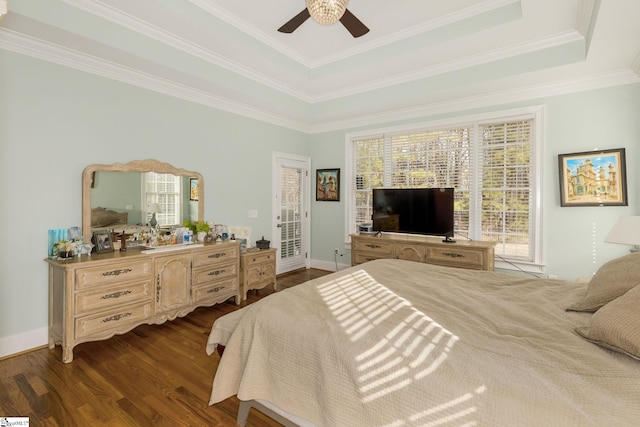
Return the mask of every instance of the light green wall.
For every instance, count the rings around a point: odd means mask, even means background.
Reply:
[[[270,236],[271,178],[271,156],[273,151],[311,156],[313,169],[339,167],[344,173],[345,133],[363,128],[308,135],[141,89],[34,59],[0,50],[0,188],[3,201],[0,216],[5,232],[0,251],[0,340],[47,327],[47,265],[43,260],[47,252],[47,229],[81,225],[81,174],[86,165],[152,158],[186,169],[200,171],[205,177],[206,218],[219,223],[252,226],[255,236]],[[484,111],[544,104],[546,109],[543,204],[544,212],[544,259],[548,272],[565,278],[588,277],[606,260],[626,253],[628,247],[604,243],[603,238],[618,217],[625,214],[638,214],[638,174],[634,171],[640,155],[640,83],[473,111],[424,118],[405,122],[420,122]],[[588,150],[594,148],[627,148],[629,207],[560,208],[558,200],[557,154]],[[312,196],[312,260],[333,263],[333,248],[342,248],[344,241],[344,198],[339,202],[317,202]],[[251,208],[259,211],[258,219],[249,219],[247,213]],[[337,262],[348,264],[348,255]]]
[[[207,219],[223,224],[252,226],[254,236],[270,236],[271,170],[272,151],[308,155],[308,135],[181,100],[31,58],[0,50],[0,186],[2,198],[0,220],[4,227],[3,242],[0,247],[0,339],[47,327],[47,265],[43,260],[47,254],[47,229],[81,226],[81,178],[83,169],[89,164],[121,162],[151,158],[170,163],[177,167],[201,172],[205,179],[205,211]],[[247,218],[250,208],[260,211],[257,219]]]
[[[422,123],[438,119],[533,105],[544,105],[546,128],[543,157],[543,186],[542,195],[543,217],[543,261],[546,265],[545,272],[566,279],[589,277],[607,260],[628,253],[629,247],[603,242],[606,235],[619,216],[640,214],[638,176],[635,166],[640,158],[640,83],[495,107],[422,118],[408,121],[378,124],[374,128],[411,123]],[[629,207],[560,207],[557,154],[621,147],[626,148]],[[325,202],[312,202],[312,259],[334,262],[334,248],[344,248],[344,200],[337,204]],[[313,135],[310,150],[313,168],[345,168],[345,136],[347,132],[362,131],[367,128],[359,128]],[[338,263],[349,264],[349,257],[339,259]],[[342,185],[346,184],[342,176]]]

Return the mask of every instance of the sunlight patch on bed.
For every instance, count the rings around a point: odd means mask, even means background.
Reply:
[[[363,402],[368,402],[378,399],[427,376],[436,370],[446,359],[450,351],[459,338],[417,309],[408,301],[379,283],[365,271],[361,270],[319,286],[319,292],[337,321],[352,342],[361,341],[372,341],[371,346],[356,356],[359,386]]]

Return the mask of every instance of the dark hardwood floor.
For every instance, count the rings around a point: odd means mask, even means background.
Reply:
[[[233,397],[213,406],[208,405],[214,373],[218,365],[219,355],[206,355],[205,347],[210,329],[215,319],[238,308],[232,300],[212,307],[200,308],[185,317],[160,325],[142,325],[127,333],[104,341],[80,344],[74,350],[74,362],[67,364],[62,363],[60,346],[52,350],[44,348],[0,360],[0,417],[29,417],[30,426],[234,426],[238,408],[238,399]],[[329,273],[323,270],[311,269],[286,274],[278,277],[278,288],[283,289]],[[247,425],[253,427],[280,426],[275,421],[252,409]],[[262,290],[249,292],[248,298],[240,307],[252,303],[273,292],[271,286]]]

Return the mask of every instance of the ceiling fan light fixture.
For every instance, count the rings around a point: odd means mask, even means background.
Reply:
[[[345,12],[348,4],[348,0],[306,0],[306,5],[310,15],[315,21],[321,25],[332,25],[339,21]]]

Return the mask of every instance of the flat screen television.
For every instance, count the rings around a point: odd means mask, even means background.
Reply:
[[[373,189],[373,231],[420,234],[446,237],[446,241],[454,241],[450,239],[454,236],[454,188],[410,188],[408,189]]]

